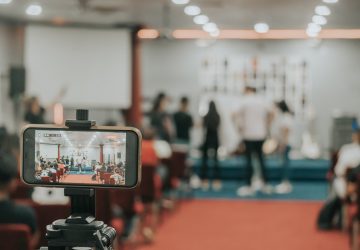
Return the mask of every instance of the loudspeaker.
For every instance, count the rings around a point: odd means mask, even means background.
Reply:
[[[25,91],[26,72],[24,67],[18,66],[12,66],[10,69],[9,76],[10,74],[10,83],[9,96],[12,98],[20,95],[24,93]]]

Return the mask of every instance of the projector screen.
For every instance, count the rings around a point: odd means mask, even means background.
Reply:
[[[129,31],[120,29],[97,29],[53,27],[29,25],[26,29],[25,38],[25,64],[27,71],[27,94],[38,96],[42,104],[47,105],[59,100],[65,107],[102,108],[128,108],[131,104],[131,43]]]

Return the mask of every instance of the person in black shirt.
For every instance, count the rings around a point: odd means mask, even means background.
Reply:
[[[218,132],[220,125],[220,116],[218,112],[214,101],[209,102],[209,108],[208,112],[203,119],[203,125],[205,132],[205,137],[204,142],[202,148],[202,161],[201,174],[200,176],[203,182],[203,189],[207,190],[209,186],[208,179],[208,158],[211,149],[213,158],[214,166],[214,181],[212,184],[215,191],[221,189],[220,174],[220,170],[218,162],[218,156],[217,152],[219,147],[219,137]]]
[[[176,131],[177,139],[184,142],[189,143],[190,139],[190,129],[191,129],[193,125],[193,121],[192,117],[189,113],[188,111],[188,107],[189,101],[187,97],[182,97],[180,101],[180,106],[179,111],[177,111],[174,115],[174,120]]]
[[[170,115],[166,111],[168,103],[168,97],[163,93],[159,93],[157,97],[156,97],[154,101],[152,110],[149,115],[150,121],[150,123],[152,127],[156,132],[158,139],[168,141],[166,142],[171,142],[173,138],[173,122]]]
[[[42,106],[41,108],[39,101],[37,97],[31,97],[26,106],[25,121],[32,124],[44,124],[45,122],[44,115],[45,117],[45,110]]]
[[[28,225],[30,229],[33,236],[31,242],[30,241],[31,246],[35,247],[37,243],[39,238],[39,234],[37,231],[36,219],[35,214],[32,208],[14,203],[9,197],[11,192],[13,192],[16,188],[17,183],[16,178],[18,174],[17,168],[16,161],[13,157],[8,156],[1,152],[0,153],[0,217],[0,224],[23,224]]]

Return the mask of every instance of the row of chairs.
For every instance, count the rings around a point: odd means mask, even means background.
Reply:
[[[41,178],[42,182],[46,183],[53,182],[59,182],[60,180],[60,179],[64,178],[65,174],[65,169],[61,168],[56,171],[56,174],[52,174],[52,176],[51,177],[47,176],[42,176]]]
[[[358,175],[356,184],[357,188],[356,193],[352,196],[342,200],[342,205],[340,217],[341,221],[341,229],[344,233],[348,233],[349,237],[350,249],[353,250],[360,250],[360,175]],[[331,156],[331,165],[329,170],[327,174],[327,178],[330,184],[333,182],[335,174],[335,167],[337,163],[338,159],[338,151],[334,151]],[[352,170],[348,169],[347,174]]]
[[[165,186],[171,191],[179,189],[181,183],[187,173],[188,168],[186,162],[186,152],[178,152],[174,151],[171,158],[163,161],[168,170],[168,177],[166,183],[161,179],[157,172],[157,166],[147,165],[143,165],[142,170],[142,181],[138,188],[130,190],[104,189],[100,189],[96,190],[96,218],[114,227],[117,231],[118,238],[117,245],[117,249],[134,249],[139,244],[150,241],[159,223],[164,222],[167,214],[169,210],[165,209],[163,205]],[[70,205],[44,205],[38,204],[29,199],[30,188],[24,184],[19,183],[17,192],[11,197],[18,200],[17,202],[33,207],[37,216],[37,224],[41,234],[38,247],[46,245],[46,226],[59,218],[66,218],[70,213]],[[30,233],[28,227],[21,225],[1,225],[0,230],[0,249],[30,249],[29,242]],[[173,201],[178,204],[180,200],[173,196]],[[11,241],[5,240],[15,236],[17,240]],[[133,226],[129,232],[129,224]],[[8,244],[5,246],[1,245],[3,243]]]

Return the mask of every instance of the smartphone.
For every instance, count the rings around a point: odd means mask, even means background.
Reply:
[[[136,187],[140,181],[141,169],[140,153],[141,141],[141,134],[136,128],[111,127],[101,126],[93,127],[88,130],[78,130],[52,125],[27,125],[22,132],[22,140],[21,147],[22,155],[21,178],[26,184],[40,186],[83,187],[104,187],[131,188]]]

